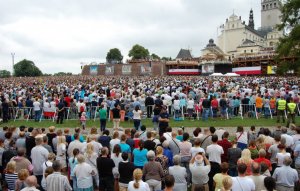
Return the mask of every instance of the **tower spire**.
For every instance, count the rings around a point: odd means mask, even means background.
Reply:
[[[249,21],[248,26],[253,29],[254,29],[254,21],[253,10],[252,9],[250,10]]]

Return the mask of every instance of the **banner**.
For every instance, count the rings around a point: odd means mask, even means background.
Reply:
[[[151,74],[152,68],[150,66],[142,65],[141,66],[141,74]]]
[[[211,65],[209,65],[205,64],[207,65],[202,65],[202,73],[205,74],[210,73],[214,73],[214,65],[209,64]]]
[[[242,75],[257,75],[261,74],[261,66],[258,66],[254,67],[244,67],[232,68],[232,72]]]
[[[276,72],[277,66],[267,66],[267,74],[276,74]]]
[[[199,75],[202,73],[198,70],[200,69],[169,69],[168,74],[171,75]]]
[[[97,75],[98,73],[98,66],[90,66],[90,75]]]
[[[114,66],[106,66],[105,70],[105,74],[108,75],[113,75],[114,73]]]
[[[131,74],[132,71],[131,70],[132,66],[130,65],[123,65],[122,68],[122,73],[123,75],[127,75]]]

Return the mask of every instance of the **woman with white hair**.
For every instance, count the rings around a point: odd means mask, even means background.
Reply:
[[[162,178],[164,175],[162,167],[160,163],[155,161],[155,155],[154,151],[149,151],[147,154],[148,161],[149,162],[144,165],[143,172],[145,179],[149,186],[151,191],[160,190],[161,190],[161,184]]]
[[[187,189],[187,183],[186,179],[187,177],[187,173],[186,168],[180,166],[181,162],[181,157],[179,155],[175,155],[173,159],[173,162],[174,166],[170,167],[169,168],[169,174],[173,176],[175,180],[175,184],[173,188],[173,191],[186,191]]]
[[[74,174],[76,178],[78,191],[93,191],[93,180],[92,176],[96,175],[95,174],[95,172],[92,167],[92,166],[85,162],[85,158],[83,155],[79,154],[77,157],[78,164],[75,166],[74,170]]]

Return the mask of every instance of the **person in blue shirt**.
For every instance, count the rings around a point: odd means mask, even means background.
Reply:
[[[122,153],[128,153],[129,157],[129,159],[131,159],[130,154],[131,156],[131,148],[126,142],[127,138],[125,134],[122,134],[121,138],[121,142],[119,144],[120,148]]]
[[[168,159],[168,164],[169,168],[171,166],[173,166],[173,154],[171,150],[169,148],[169,143],[168,141],[164,141],[162,144],[163,148],[163,155],[167,157]]]
[[[80,134],[80,128],[76,127],[78,128],[75,128],[75,133],[78,133],[79,135],[79,140],[80,142],[84,142],[85,141],[84,137]],[[72,135],[71,140],[74,141],[75,140],[74,135]]]
[[[139,143],[139,148],[134,149],[133,152],[133,159],[135,168],[138,168],[143,169],[144,165],[148,162],[147,158],[147,154],[148,150],[144,148],[144,143],[145,142],[141,141]]]

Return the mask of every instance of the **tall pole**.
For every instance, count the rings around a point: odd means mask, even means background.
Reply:
[[[10,75],[14,76],[14,59],[15,53],[11,53],[12,59],[12,74]]]

